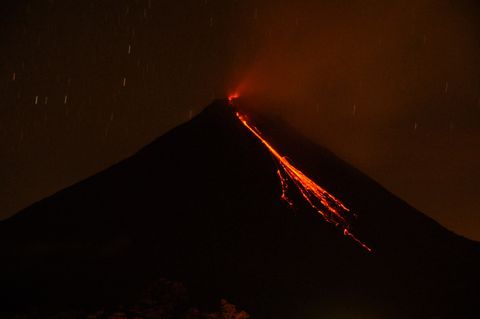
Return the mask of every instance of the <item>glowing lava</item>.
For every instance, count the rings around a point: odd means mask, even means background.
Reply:
[[[239,98],[239,94],[237,93],[233,93],[228,96],[228,101],[231,103],[235,100]]]
[[[308,204],[328,222],[333,224],[343,230],[344,235],[351,237],[356,242],[369,252],[373,251],[366,244],[361,241],[354,235],[350,231],[351,227],[348,219],[355,216],[343,203],[325,190],[308,177],[300,170],[293,165],[285,156],[283,156],[265,139],[257,128],[248,123],[247,118],[238,112],[236,112],[236,116],[247,129],[251,132],[263,143],[279,164],[278,174],[282,188],[282,193],[281,198],[287,202],[291,207],[294,203],[288,198],[287,194],[288,180],[294,184]],[[231,103],[239,96],[233,95],[228,98]]]

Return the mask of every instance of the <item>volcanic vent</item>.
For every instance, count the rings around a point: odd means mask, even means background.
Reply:
[[[27,208],[0,224],[0,309],[22,309],[26,307],[82,307],[101,303],[112,304],[127,303],[135,298],[134,292],[160,277],[184,282],[199,300],[216,300],[226,298],[257,318],[313,318],[333,316],[395,318],[466,317],[478,314],[479,260],[478,244],[457,236],[391,194],[376,183],[323,148],[307,140],[290,128],[250,111],[246,102],[238,101],[234,108],[228,99],[214,102],[195,118],[169,132],[124,161]],[[334,223],[374,249],[371,253],[340,232]],[[293,206],[281,199],[283,193]],[[350,216],[354,211],[358,218]]]

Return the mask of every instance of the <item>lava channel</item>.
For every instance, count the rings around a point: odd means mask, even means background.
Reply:
[[[248,122],[246,116],[236,111],[236,116],[240,121],[253,135],[257,137],[273,156],[278,163],[279,168],[277,171],[282,189],[282,193],[281,198],[285,201],[292,207],[294,206],[292,200],[288,198],[287,191],[288,181],[292,182],[306,201],[316,212],[322,216],[324,220],[342,229],[345,236],[348,236],[368,251],[372,253],[372,249],[355,236],[350,230],[351,226],[348,219],[355,216],[342,202],[316,183],[297,168],[284,156],[283,156],[264,138],[259,130]],[[236,96],[228,99],[231,103]]]

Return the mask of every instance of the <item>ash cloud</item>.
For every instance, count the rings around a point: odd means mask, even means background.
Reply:
[[[443,96],[446,104],[454,99],[465,104],[478,103],[479,63],[478,39],[474,21],[469,18],[466,8],[443,1],[403,1],[399,2],[369,1],[351,1],[318,3],[281,1],[258,8],[258,20],[254,38],[256,51],[250,64],[242,69],[248,70],[240,78],[239,92],[243,95],[256,95],[283,102],[288,101],[298,104],[320,104],[321,108],[331,105],[350,110],[355,103],[359,110],[363,109],[379,121],[397,118],[399,114],[415,111],[420,115],[422,106]]]

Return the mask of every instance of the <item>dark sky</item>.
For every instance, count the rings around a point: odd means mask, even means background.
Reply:
[[[32,203],[121,160],[153,139],[197,113],[215,97],[223,97],[234,91],[272,101],[278,106],[273,110],[314,140],[326,145],[339,155],[371,176],[393,192],[455,232],[480,241],[480,110],[480,13],[475,1],[414,0],[394,1],[179,0],[173,1],[135,0],[74,1],[70,0],[8,0],[2,3],[0,31],[0,218],[5,218]]]

